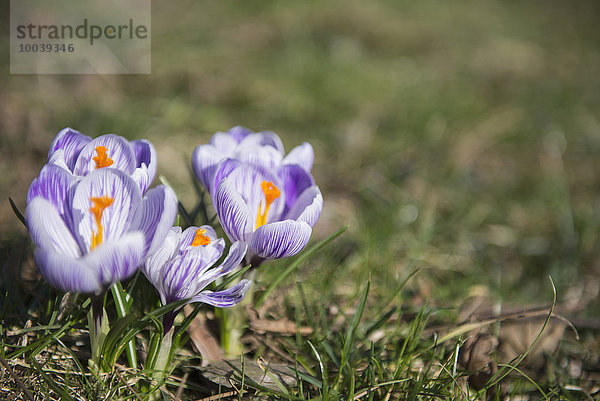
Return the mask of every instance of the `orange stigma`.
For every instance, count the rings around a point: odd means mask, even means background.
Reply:
[[[281,194],[279,189],[270,181],[262,181],[261,188],[264,194],[265,198],[265,205],[264,212],[262,212],[262,201],[259,208],[256,220],[256,229],[267,223],[267,214],[271,205]]]
[[[191,245],[197,247],[195,246],[204,245],[208,245],[212,242],[211,241],[209,237],[205,235],[207,230],[200,228],[198,229],[197,229],[193,240]]]
[[[106,153],[108,149],[103,146],[99,146],[95,148],[95,150],[97,152],[97,156],[91,158],[95,161],[96,165],[96,169],[107,167],[112,165],[114,162]]]
[[[103,228],[101,224],[101,219],[105,208],[109,206],[113,203],[113,199],[105,195],[101,197],[91,197],[90,200],[92,202],[92,206],[89,210],[93,215],[98,228],[98,233],[92,233],[92,239],[90,248],[93,249],[103,241]]]

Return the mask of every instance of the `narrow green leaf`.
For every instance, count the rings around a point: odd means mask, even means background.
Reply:
[[[327,371],[326,366],[323,361],[321,356],[317,350],[311,342],[307,341],[308,345],[309,345],[318,361],[321,372],[321,385],[322,399],[326,401],[329,397],[329,387],[327,379]]]
[[[118,317],[122,318],[126,316],[130,309],[131,303],[127,303],[128,295],[122,287],[121,282],[117,282],[111,287],[111,291],[114,299]],[[137,369],[137,361],[135,341],[135,337],[128,342],[127,349],[127,357],[131,368],[135,370]]]

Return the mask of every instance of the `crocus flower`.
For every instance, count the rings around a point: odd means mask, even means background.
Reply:
[[[232,243],[227,256],[219,266],[212,267],[221,258],[225,245],[223,238],[217,238],[215,231],[209,225],[201,227],[189,227],[183,233],[180,227],[172,227],[161,245],[152,256],[147,259],[142,268],[144,273],[157,290],[163,305],[177,300],[186,299],[190,302],[201,302],[220,307],[230,307],[241,301],[250,285],[250,280],[242,280],[235,285],[225,290],[214,292],[205,288],[218,278],[227,274],[237,267],[244,257],[247,248],[245,244],[238,242]],[[165,315],[164,322],[165,333],[171,328],[175,313]]]
[[[295,164],[301,166],[306,172],[310,172],[314,158],[314,152],[312,146],[306,142],[294,148],[286,156],[281,140],[278,135],[272,132],[262,132],[256,133],[244,127],[236,126],[225,132],[218,132],[214,134],[209,143],[195,148],[192,157],[192,166],[196,175],[205,188],[211,193],[214,182],[214,176],[219,162],[227,158],[264,166],[268,168],[274,168],[284,165],[290,165]]]
[[[263,165],[229,159],[219,163],[214,178],[214,187],[211,195],[214,206],[222,226],[231,241],[239,241],[248,244],[248,258],[254,265],[258,265],[265,259],[274,259],[292,256],[304,248],[312,234],[312,228],[318,219],[323,205],[323,198],[310,173],[298,164],[284,164],[270,168]]]
[[[122,137],[112,134],[102,135],[93,139],[70,128],[65,128],[58,133],[51,144],[48,154],[48,160],[37,179],[32,182],[28,194],[28,202],[38,196],[44,197],[52,203],[57,204],[57,198],[65,194],[67,188],[73,181],[77,181],[88,174],[98,169],[107,168],[121,170],[134,179],[143,193],[147,190],[155,175],[157,161],[155,149],[148,140],[139,140],[129,141]]]
[[[38,179],[44,181],[43,193],[30,199],[26,211],[26,222],[36,248],[34,255],[39,271],[52,285],[62,290],[99,295],[110,285],[133,274],[147,255],[155,250],[163,241],[174,221],[177,211],[177,202],[174,192],[163,185],[147,191],[143,196],[138,182],[125,172],[110,168],[97,169],[78,179],[68,174],[60,167],[47,166]],[[61,184],[53,187],[52,182]]]

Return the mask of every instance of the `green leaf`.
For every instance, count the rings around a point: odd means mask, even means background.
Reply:
[[[112,287],[111,285],[111,290],[115,303],[117,310],[118,317],[121,318],[125,317],[130,310],[132,304],[132,300],[122,287],[121,282],[116,282]],[[127,349],[127,355],[129,364],[132,369],[137,370],[137,359],[136,352],[135,337],[128,342]]]

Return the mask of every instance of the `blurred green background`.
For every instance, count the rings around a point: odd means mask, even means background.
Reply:
[[[350,228],[314,265],[304,266],[297,278],[326,297],[353,296],[371,273],[373,298],[388,298],[414,269],[421,269],[402,296],[416,306],[425,302],[443,307],[456,307],[469,295],[482,293],[514,303],[535,304],[551,302],[550,274],[559,288],[559,301],[597,312],[600,269],[598,228],[600,220],[600,40],[598,28],[599,1],[493,1],[432,2],[335,0],[291,2],[281,1],[190,1],[152,2],[152,75],[9,75],[7,31],[3,30],[0,93],[0,188],[4,198],[0,206],[0,241],[5,254],[26,234],[5,200],[9,195],[23,211],[27,188],[44,163],[51,140],[60,129],[69,126],[91,136],[112,132],[130,138],[149,138],[158,149],[159,171],[173,186],[185,206],[192,207],[195,201],[188,168],[192,148],[207,141],[213,133],[240,124],[255,130],[273,130],[281,136],[288,150],[305,140],[312,143],[317,154],[313,174],[324,193],[325,207],[314,234],[320,239],[345,224]],[[8,26],[8,4],[0,19]]]

